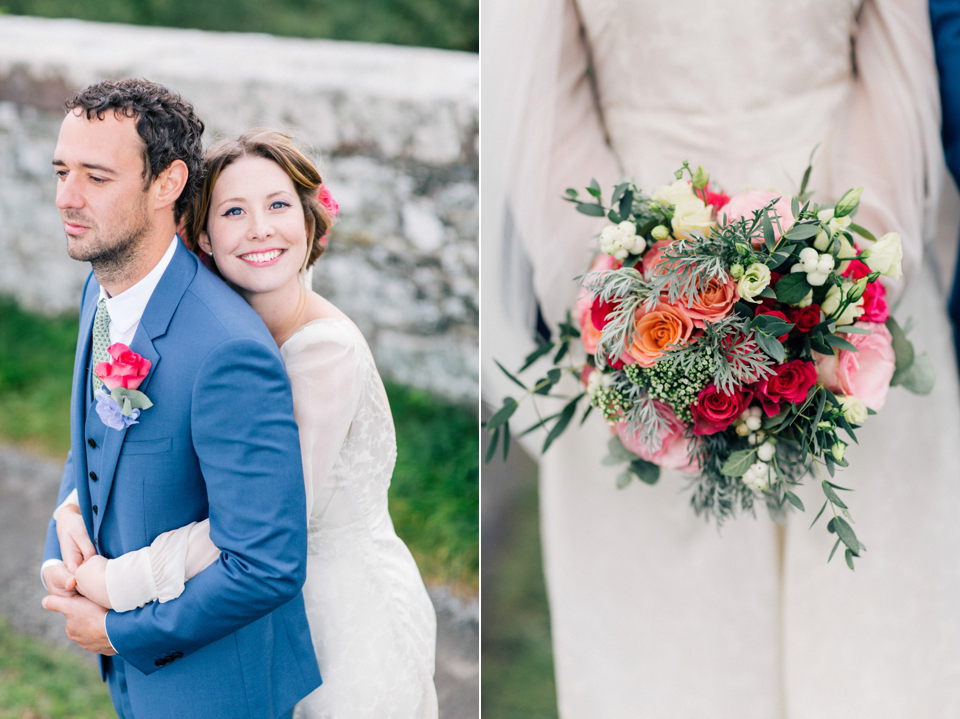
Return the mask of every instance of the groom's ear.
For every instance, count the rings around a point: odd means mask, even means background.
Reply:
[[[212,246],[209,239],[208,234],[204,231],[200,231],[198,238],[198,244],[203,251],[209,255],[212,255]]]
[[[179,197],[187,183],[189,172],[185,163],[181,160],[176,159],[154,179],[153,188],[155,199],[155,209],[160,209],[173,205]]]

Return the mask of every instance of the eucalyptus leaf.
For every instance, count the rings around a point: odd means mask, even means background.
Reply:
[[[660,477],[660,468],[656,465],[641,458],[638,458],[631,461],[630,466],[630,470],[642,481],[650,485],[656,484]]]
[[[867,239],[871,241],[876,241],[876,237],[867,229],[855,223],[851,223],[849,227],[850,230]]]
[[[756,449],[746,449],[733,452],[728,458],[721,468],[721,473],[726,476],[737,477],[742,477],[753,463],[756,453]]]
[[[500,435],[500,430],[497,428],[493,430],[490,440],[490,442],[485,455],[484,463],[489,464],[496,452],[498,440]]]
[[[886,326],[891,333],[894,351],[896,360],[895,365],[897,371],[906,370],[913,364],[915,357],[915,352],[912,343],[908,340],[904,331],[899,325],[893,315],[890,315],[886,322]]]
[[[620,216],[625,219],[628,218],[631,212],[633,204],[634,195],[632,190],[627,190],[620,201],[618,209]]]
[[[838,516],[834,518],[834,526],[836,532],[845,545],[851,549],[855,556],[859,556],[861,547],[852,528],[843,517]]]
[[[785,358],[785,349],[778,339],[768,334],[758,331],[754,331],[753,336],[762,351],[764,352],[777,362],[782,363]]]
[[[503,436],[502,440],[503,446],[503,453],[502,455],[504,463],[507,461],[510,444],[510,426],[508,422],[502,425]]]
[[[927,354],[924,353],[916,357],[912,365],[900,374],[898,370],[890,384],[899,384],[912,393],[919,395],[928,395],[932,390],[935,383],[935,372],[933,364]]]
[[[784,275],[779,281],[776,286],[776,294],[779,301],[785,304],[796,304],[805,298],[812,288],[807,281],[805,273],[800,272]]]
[[[813,521],[810,526],[811,529],[815,525],[818,520],[822,515],[828,504],[828,501],[825,501],[823,505],[815,517]]]
[[[827,344],[836,349],[854,352],[859,352],[856,346],[844,339],[836,335],[831,334],[824,337]]]
[[[583,214],[594,217],[602,217],[607,213],[601,204],[578,202],[576,209]]]
[[[785,489],[785,496],[788,501],[798,509],[801,511],[805,511],[804,505],[798,496],[791,492]]]
[[[624,489],[633,481],[633,474],[629,470],[625,470],[619,474],[616,481],[616,485],[618,489]]]
[[[507,376],[511,380],[525,390],[528,389],[525,384],[504,368],[498,361],[494,359],[494,361],[497,365]]]
[[[833,547],[828,557],[828,563],[831,561],[835,553],[841,542],[842,541],[838,538],[833,546]]]
[[[559,416],[557,421],[548,434],[541,452],[545,453],[554,440],[561,435],[566,428],[575,413],[577,404],[584,394],[582,393],[576,397],[565,405]]]
[[[763,212],[761,218],[761,224],[764,238],[764,242],[767,249],[772,252],[775,247],[775,238],[772,223],[767,212]]]
[[[840,508],[846,509],[848,507],[842,501],[831,486],[827,481],[822,481],[822,488],[829,501]]]
[[[848,566],[851,571],[855,569],[853,560],[854,554],[848,547],[845,551],[845,559]]]
[[[551,342],[544,342],[538,346],[535,350],[526,356],[523,366],[517,372],[522,372],[533,364],[536,360],[552,351],[552,350],[555,345]]]
[[[516,400],[511,397],[505,397],[503,406],[492,415],[486,424],[488,430],[495,429],[509,420],[519,406]]]
[[[611,205],[616,205],[625,192],[630,186],[630,182],[623,182],[616,186],[611,197]]]
[[[805,240],[815,236],[820,230],[818,223],[809,223],[805,222],[796,224],[785,233],[784,237],[789,240]]]

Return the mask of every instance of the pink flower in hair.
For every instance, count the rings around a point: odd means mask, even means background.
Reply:
[[[339,206],[335,199],[334,199],[325,185],[321,184],[318,191],[317,200],[332,218],[339,214]]]

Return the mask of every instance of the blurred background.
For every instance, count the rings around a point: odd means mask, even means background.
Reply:
[[[38,571],[46,522],[53,507],[68,442],[68,406],[80,291],[89,267],[68,258],[56,206],[51,161],[66,98],[75,90],[105,77],[142,76],[170,86],[190,100],[206,123],[205,144],[258,124],[287,129],[318,159],[342,214],[314,276],[314,287],[349,314],[364,331],[387,385],[398,433],[398,461],[389,499],[396,528],[415,556],[439,614],[437,683],[442,718],[478,716],[479,569],[478,402],[478,0],[278,0],[202,0],[0,0],[0,371],[0,718],[110,717],[114,712],[91,657],[65,640],[62,616],[43,611]]]

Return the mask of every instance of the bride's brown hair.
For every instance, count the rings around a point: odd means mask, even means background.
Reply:
[[[205,174],[202,187],[195,200],[189,205],[185,219],[185,242],[195,252],[199,252],[198,240],[200,233],[207,231],[207,222],[213,189],[218,178],[225,168],[242,157],[261,157],[275,162],[292,180],[302,206],[307,224],[308,251],[303,270],[308,268],[324,253],[325,245],[321,241],[335,221],[318,199],[318,194],[323,181],[316,164],[299,149],[290,136],[278,131],[266,129],[252,129],[233,139],[220,140],[207,151],[205,158]]]

